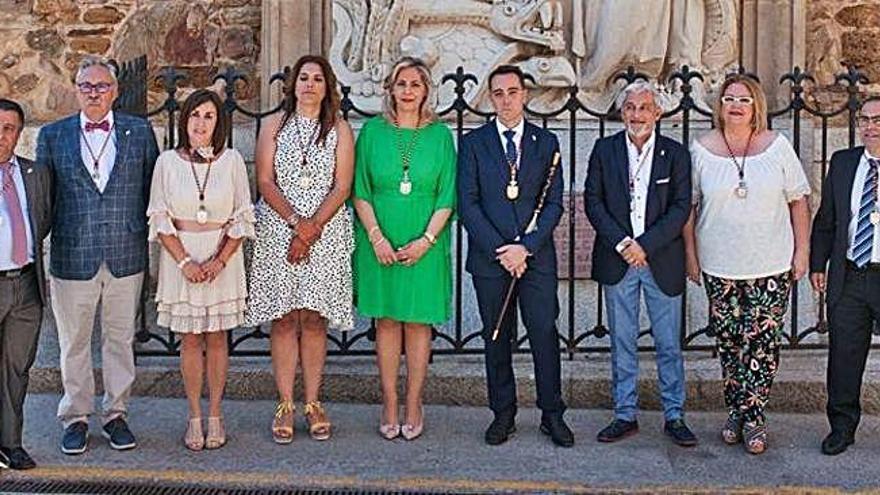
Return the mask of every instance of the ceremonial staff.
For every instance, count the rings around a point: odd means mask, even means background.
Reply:
[[[537,228],[537,223],[538,217],[544,205],[548,193],[553,181],[560,159],[560,154],[558,151],[554,153],[551,165],[544,185],[531,218],[525,230],[524,234],[528,234],[534,232]],[[511,300],[518,278],[514,276],[509,285],[502,307],[492,334],[492,341],[497,340],[503,320]]]

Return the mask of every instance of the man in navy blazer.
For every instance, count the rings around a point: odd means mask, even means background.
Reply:
[[[102,432],[115,450],[135,448],[136,441],[127,424],[127,403],[135,374],[133,344],[135,321],[147,257],[147,233],[146,212],[153,168],[158,154],[156,139],[149,123],[144,119],[111,111],[118,92],[115,67],[101,59],[86,57],[76,73],[77,98],[82,111],[44,127],[38,136],[36,161],[52,172],[55,184],[50,257],[50,288],[61,353],[60,362],[64,394],[58,407],[58,416],[65,428],[60,449],[67,454],[82,454],[87,447],[89,417],[94,411],[94,384],[90,342],[96,309],[101,301],[102,359],[104,394]]]
[[[880,97],[866,99],[856,117],[863,146],[838,151],[832,156],[828,173],[824,181],[820,206],[813,223],[810,252],[811,283],[815,290],[826,293],[830,342],[827,371],[827,402],[826,411],[831,430],[820,446],[825,455],[838,455],[854,442],[855,432],[860,421],[860,394],[865,366],[871,343],[873,326],[880,318],[880,203],[878,199],[878,168],[880,164]]]
[[[559,342],[556,321],[558,315],[556,254],[552,234],[562,215],[562,180],[559,172],[555,175],[534,229],[526,233],[526,227],[533,214],[553,157],[559,148],[556,136],[525,121],[523,115],[527,94],[522,71],[514,66],[499,66],[489,76],[490,97],[498,118],[469,133],[461,140],[458,158],[458,210],[460,219],[469,234],[466,267],[472,276],[483,326],[489,402],[495,418],[485,433],[485,441],[491,445],[503,444],[515,430],[516,388],[511,359],[512,340],[516,335],[516,307],[518,303],[526,327],[534,362],[538,406],[542,411],[541,430],[558,445],[569,447],[574,443],[573,434],[563,420],[565,405],[561,393]],[[511,307],[506,311],[498,340],[490,339],[513,276],[518,279]]]
[[[682,231],[691,207],[691,159],[688,150],[679,143],[658,134],[654,127],[662,112],[659,94],[651,83],[635,82],[625,88],[617,100],[626,129],[609,137],[597,140],[590,157],[585,189],[585,211],[597,234],[592,254],[592,278],[604,286],[611,342],[612,380],[615,420],[596,437],[603,442],[614,442],[638,432],[638,346],[640,299],[643,292],[648,312],[655,346],[661,398],[665,420],[664,430],[675,443],[684,446],[696,446],[697,440],[684,421],[685,379],[679,336],[681,325],[681,298],[685,283],[685,258]]]

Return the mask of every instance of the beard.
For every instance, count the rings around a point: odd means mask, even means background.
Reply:
[[[626,129],[628,134],[633,138],[642,138],[646,137],[651,134],[654,128],[653,124],[644,123],[640,124],[626,124]]]

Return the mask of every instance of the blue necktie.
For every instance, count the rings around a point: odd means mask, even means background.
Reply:
[[[506,149],[505,156],[508,163],[512,164],[516,164],[517,160],[517,150],[513,138],[516,133],[513,129],[508,129],[503,132],[506,139]]]
[[[862,268],[871,260],[874,241],[874,226],[870,220],[871,212],[875,211],[876,205],[876,195],[878,180],[878,166],[880,163],[876,160],[868,159],[869,169],[865,179],[862,191],[855,235],[853,239],[853,260],[857,267]]]

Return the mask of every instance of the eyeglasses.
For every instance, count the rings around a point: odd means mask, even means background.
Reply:
[[[857,121],[858,125],[863,127],[872,124],[876,126],[880,126],[880,114],[875,115],[861,115],[857,117]]]
[[[112,89],[114,85],[110,83],[100,82],[102,83],[92,84],[87,82],[83,82],[76,85],[80,93],[89,94],[93,92],[97,92],[99,94],[106,94]]]
[[[752,105],[754,102],[754,98],[751,96],[745,96],[723,95],[721,99],[722,104],[737,104]]]

